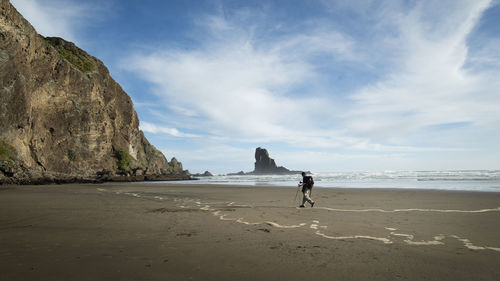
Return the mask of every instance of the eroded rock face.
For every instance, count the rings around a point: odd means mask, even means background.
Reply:
[[[111,178],[115,176],[147,176],[151,178],[163,175],[182,174],[182,164],[173,159],[170,164],[163,154],[150,144],[138,128],[139,122],[130,98],[111,77],[108,70],[101,61],[91,56],[71,43],[59,38],[45,38],[36,33],[34,29],[15,9],[7,0],[0,0],[0,141],[0,152],[6,146],[8,156],[0,156],[0,182],[25,183],[39,180],[82,179]]]
[[[255,153],[255,161],[256,159],[254,171],[249,173],[250,174],[258,175],[261,174],[297,174],[301,171],[292,171],[282,166],[277,166],[274,159],[270,158],[267,150],[263,148],[257,147]]]
[[[274,159],[270,158],[267,150],[262,148],[258,147],[255,152],[255,161],[256,159],[254,171],[256,173],[263,173],[271,171],[273,171],[278,168],[277,167],[275,162]]]

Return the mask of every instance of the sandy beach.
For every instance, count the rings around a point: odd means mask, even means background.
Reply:
[[[33,186],[0,186],[0,280],[308,280],[500,280],[500,193],[417,190],[314,188],[312,196],[317,202],[314,208],[299,209],[294,201],[296,187],[277,187],[136,183],[106,183]]]

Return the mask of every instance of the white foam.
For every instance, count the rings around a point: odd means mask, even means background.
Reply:
[[[446,237],[445,236],[440,234],[440,235],[435,236],[434,239],[437,240],[442,240]]]
[[[439,241],[442,240],[445,238],[443,235],[439,235],[434,237],[434,240],[428,241],[413,241],[415,235],[402,233],[397,233],[392,231],[392,232],[389,233],[394,236],[405,237],[407,238],[404,242],[410,245],[442,245],[445,243]],[[385,228],[389,230],[391,229],[387,228]]]
[[[237,220],[236,218],[236,222],[247,225],[255,225],[262,224],[264,223],[252,222],[254,223],[245,221],[244,222],[242,218],[238,218]]]
[[[324,234],[319,231],[317,231],[314,233],[325,238],[330,239],[338,240],[355,239],[366,239],[380,241],[386,244],[391,244],[393,243],[390,239],[381,237],[377,237],[364,235],[360,235],[342,236],[331,236]]]
[[[226,215],[220,215],[221,211],[216,211],[212,213],[215,216],[219,216],[220,221],[221,220],[230,221],[234,221],[237,219],[229,218],[225,218]]]
[[[445,243],[441,241],[448,237],[454,238],[463,243],[466,248],[473,250],[491,250],[500,252],[500,248],[496,247],[482,246],[475,245],[468,239],[460,237],[456,235],[447,235],[440,234],[433,237],[433,240],[425,241],[414,241],[414,235],[410,234],[394,232],[398,229],[397,228],[385,227],[386,230],[390,231],[390,235],[407,238],[402,241],[409,245],[422,246],[427,246],[444,245]],[[320,209],[324,209],[329,211],[350,212],[380,212],[384,213],[407,212],[417,211],[422,212],[462,213],[479,213],[500,211],[500,207],[492,209],[468,210],[453,210],[431,209],[397,209],[393,210],[373,209],[337,209],[325,207],[317,207]],[[272,221],[254,222],[245,221],[243,217],[237,218],[231,218],[219,211],[215,211],[210,205],[196,200],[194,203],[199,206],[204,205],[200,210],[211,211],[214,216],[218,216],[220,220],[227,221],[235,221],[235,222],[247,225],[259,225],[266,224],[273,227],[288,229],[298,228],[307,225],[306,223],[302,223],[294,225],[282,225]],[[354,239],[365,239],[379,241],[385,244],[392,244],[393,242],[389,238],[383,237],[378,237],[367,235],[357,235],[335,236],[327,235],[319,231],[319,227],[326,230],[327,226],[320,226],[318,220],[313,220],[309,227],[309,228],[315,230],[316,235],[329,239],[341,240]],[[241,206],[239,205],[235,205],[235,202],[225,203],[229,206]],[[137,193],[123,193],[125,194],[140,197]],[[244,207],[249,205],[240,205]]]
[[[205,206],[200,208],[200,210],[209,211],[213,210],[212,207],[211,209],[209,205],[207,205]]]
[[[97,188],[98,191],[102,192],[106,192],[106,190],[101,188]]]
[[[302,227],[306,225],[305,223],[301,223],[297,225],[282,225],[275,222],[270,221],[258,222],[250,222],[246,221],[242,218],[226,218],[227,215],[220,215],[222,211],[216,211],[212,213],[215,216],[219,216],[219,219],[222,220],[231,221],[235,221],[235,222],[247,225],[258,225],[265,224],[278,228],[283,228],[287,229],[296,228]]]
[[[270,225],[274,227],[281,228],[289,229],[294,228],[298,228],[302,227],[306,225],[306,223],[301,223],[297,225],[281,225],[277,223],[269,221],[267,221],[263,223]]]
[[[463,243],[466,248],[473,250],[487,250],[487,249],[496,251],[500,252],[500,248],[484,246],[479,246],[475,245],[468,239],[460,237],[456,235],[448,235],[448,236],[441,234],[433,237],[433,240],[425,241],[414,241],[414,236],[410,234],[399,233],[391,232],[391,235],[395,236],[408,237],[404,242],[410,245],[424,246],[431,245],[444,245],[445,243],[441,241],[448,237],[454,238]],[[388,229],[390,228],[385,228]]]
[[[430,241],[420,241],[404,240],[404,242],[410,245],[442,245],[445,243],[438,241],[434,240]]]
[[[425,209],[417,208],[403,209],[387,210],[371,208],[372,209],[341,209],[325,207],[318,207],[314,209],[322,209],[330,211],[343,212],[380,212],[385,213],[408,212],[430,212],[453,213],[479,213],[492,212],[496,212],[500,211],[500,207],[490,209],[470,210],[461,210],[449,209],[451,210],[443,209]]]
[[[390,234],[394,236],[406,237],[407,238],[411,240],[415,237],[413,235],[400,233],[391,232]]]
[[[483,246],[477,246],[472,243],[469,239],[458,237],[460,236],[454,235],[453,235],[448,236],[454,238],[463,243],[464,243],[464,246],[472,250],[487,250],[487,249],[496,251],[500,252],[500,248],[495,247]]]
[[[127,192],[122,194],[133,196],[138,198],[142,198],[141,197],[138,193],[131,193]]]
[[[220,220],[229,221],[234,221],[237,219],[231,218],[225,218],[226,215],[221,215],[220,218]]]

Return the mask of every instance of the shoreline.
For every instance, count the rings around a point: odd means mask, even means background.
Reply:
[[[0,178],[0,188],[4,185],[49,185],[54,184],[58,185],[71,184],[99,184],[109,182],[139,182],[172,181],[198,180],[188,175],[178,174],[165,174],[163,175],[152,175],[130,176],[124,176],[120,175],[101,177],[87,177],[65,176],[50,176],[31,178],[16,178],[6,177]]]
[[[295,280],[303,279],[328,280],[481,280],[493,280],[500,275],[497,265],[500,258],[500,225],[500,193],[434,190],[384,189],[344,189],[318,188],[311,197],[317,202],[314,208],[299,209],[294,201],[296,187],[244,186],[146,183],[136,182],[126,183],[109,182],[101,184],[80,184],[33,186],[10,185],[0,189],[0,256],[5,262],[0,265],[0,280],[100,280],[104,279],[127,280]]]

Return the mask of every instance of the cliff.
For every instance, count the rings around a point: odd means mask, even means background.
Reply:
[[[170,163],[162,153],[150,144],[138,127],[139,122],[130,98],[112,78],[103,63],[71,43],[59,38],[44,38],[25,20],[7,0],[0,0],[0,183],[26,183],[105,180],[117,179],[128,180],[183,178],[182,164],[173,159]]]

